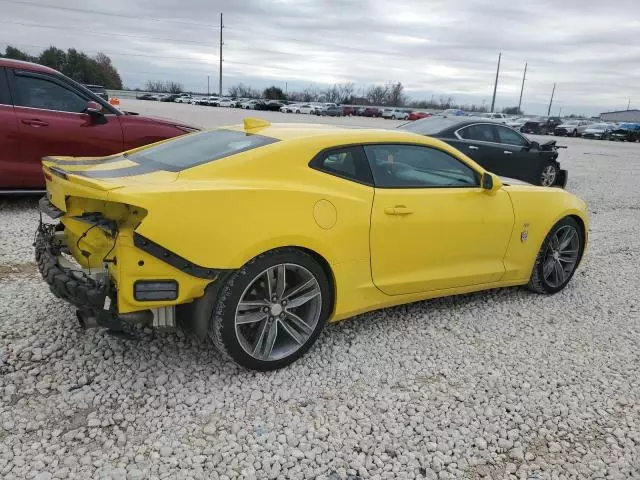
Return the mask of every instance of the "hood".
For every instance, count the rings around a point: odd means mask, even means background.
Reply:
[[[156,124],[160,124],[179,128],[187,132],[193,132],[200,131],[203,129],[201,127],[185,124],[181,122],[174,120],[166,118],[150,116],[135,114],[136,122],[139,123]]]

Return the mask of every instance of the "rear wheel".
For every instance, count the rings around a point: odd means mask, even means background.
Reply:
[[[221,290],[212,313],[209,335],[218,349],[237,363],[247,368],[257,370],[272,370],[286,366],[302,356],[312,345],[326,323],[332,307],[332,293],[326,273],[311,255],[297,249],[285,248],[259,255],[229,277]]]
[[[544,294],[554,294],[563,289],[571,279],[580,260],[584,246],[584,239],[581,227],[574,218],[566,217],[556,224],[551,230],[544,241],[536,259],[530,280],[527,287],[534,292]]]
[[[553,163],[549,163],[544,165],[541,171],[539,178],[539,183],[541,186],[545,186],[549,187],[554,185],[557,177],[558,171],[557,166]]]

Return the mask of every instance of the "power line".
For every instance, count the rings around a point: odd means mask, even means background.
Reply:
[[[33,2],[14,0],[0,0],[0,2],[8,3],[26,6],[32,6],[40,8],[54,9],[59,10],[75,12],[79,13],[96,14],[121,18],[128,18],[137,20],[142,19],[160,22],[170,22],[191,25],[197,25],[212,28],[219,28],[215,25],[181,19],[168,19],[149,17],[129,15],[119,13],[102,11],[97,10],[68,7],[64,7],[55,5],[49,5]]]
[[[73,30],[73,32],[104,36],[112,37],[114,36],[132,38],[156,40],[161,40],[179,43],[195,44],[201,46],[211,47],[211,44],[207,44],[203,42],[170,38],[150,36],[125,34],[109,32],[99,32],[87,30]],[[70,31],[68,28],[55,26],[32,23],[16,22],[14,21],[0,20],[0,23],[5,23],[23,26],[41,28]]]

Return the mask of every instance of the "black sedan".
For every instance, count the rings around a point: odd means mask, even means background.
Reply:
[[[402,125],[397,128],[440,139],[464,153],[486,169],[500,176],[521,180],[536,185],[565,187],[567,179],[567,171],[561,169],[558,160],[558,148],[554,140],[541,145],[537,142],[528,139],[520,133],[511,128],[497,122],[482,118],[451,116],[435,116]]]
[[[554,132],[556,127],[562,124],[562,122],[559,118],[549,117],[541,117],[539,118],[529,119],[521,126],[520,131],[524,133],[544,135]]]

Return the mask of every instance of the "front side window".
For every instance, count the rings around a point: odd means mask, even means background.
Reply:
[[[376,187],[387,188],[423,188],[446,187],[474,187],[479,185],[478,174],[464,163],[450,155],[440,150],[424,146],[392,144],[388,145],[371,145],[363,147],[370,165]]]
[[[498,141],[495,137],[494,132],[493,125],[485,124],[473,124],[475,125],[470,125],[458,131],[459,136],[466,140],[480,141],[496,143]]]
[[[517,146],[526,146],[528,143],[522,136],[513,130],[506,127],[500,126],[496,126],[499,140],[500,143],[505,144]]]
[[[87,100],[71,90],[64,87],[53,81],[40,77],[17,74],[14,77],[14,83],[16,92],[15,105],[20,106],[48,110],[81,113],[85,111],[87,107]]]

